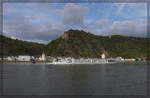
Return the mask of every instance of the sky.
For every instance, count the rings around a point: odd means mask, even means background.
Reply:
[[[15,39],[19,39],[29,41],[37,42],[46,44],[52,40],[54,40],[61,36],[64,32],[70,29],[77,29],[86,31],[96,35],[104,36],[111,35],[120,35],[127,36],[142,37],[146,37],[147,35],[147,4],[145,3],[4,3],[3,6],[3,33],[4,35]]]

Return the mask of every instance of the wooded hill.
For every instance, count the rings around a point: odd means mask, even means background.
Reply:
[[[41,54],[44,50],[46,47],[46,45],[32,42],[24,41],[16,39],[12,39],[5,36],[0,35],[0,55],[6,56],[10,56],[14,55],[12,56],[21,55],[33,55],[33,56],[37,55],[41,55]]]
[[[47,46],[47,54],[51,56],[63,56],[80,57],[84,57],[97,58],[101,57],[101,53],[105,53],[107,57],[117,57],[119,56],[127,58],[133,57],[134,58],[138,58],[138,57],[142,58],[147,56],[147,43],[148,39],[146,38],[126,37],[128,36],[112,35],[111,37],[105,36],[100,36],[94,35],[90,33],[84,31],[74,30],[71,30],[64,32],[64,34],[60,37],[57,39],[50,42]]]
[[[3,55],[25,55],[23,54],[30,55],[41,55],[42,52],[45,51],[46,55],[51,56],[58,57],[56,56],[74,57],[78,58],[81,57],[100,58],[102,53],[105,53],[107,57],[118,57],[120,56],[125,58],[129,58],[133,57],[134,58],[139,58],[137,57],[143,58],[147,56],[147,43],[148,39],[146,38],[126,37],[128,36],[112,35],[111,37],[105,36],[99,36],[92,34],[88,32],[77,30],[69,30],[65,32],[64,33],[64,34],[55,40],[52,41],[46,45],[37,43],[24,41],[16,39],[12,39],[1,35],[0,46],[2,45],[3,47],[2,51],[0,51],[1,56],[3,51]]]

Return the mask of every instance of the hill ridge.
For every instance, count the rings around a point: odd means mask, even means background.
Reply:
[[[102,53],[105,53],[107,57],[115,57],[119,56],[124,57],[132,57],[136,58],[138,57],[142,57],[142,58],[146,56],[147,46],[146,47],[147,41],[147,39],[145,38],[130,37],[118,35],[112,35],[110,39],[109,36],[98,36],[82,30],[69,30],[65,32],[64,33],[64,34],[55,40],[54,40],[47,45],[47,54],[51,56],[62,56],[81,57],[89,57],[91,58],[100,57]],[[143,48],[144,47],[146,48]]]

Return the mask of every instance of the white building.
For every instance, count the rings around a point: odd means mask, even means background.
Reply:
[[[104,52],[101,56],[102,59],[105,59],[105,55]]]
[[[19,61],[31,61],[29,60],[33,57],[26,55],[19,55],[16,59]]]
[[[15,61],[15,57],[13,56],[7,56],[2,58],[4,59],[2,60],[9,61]]]
[[[39,60],[42,61],[46,61],[46,56],[44,52],[43,52],[41,57],[39,57]]]
[[[123,61],[125,60],[121,57],[116,57],[116,60],[119,61]]]
[[[9,61],[13,61],[12,57],[9,56],[5,58],[7,59],[5,60]]]

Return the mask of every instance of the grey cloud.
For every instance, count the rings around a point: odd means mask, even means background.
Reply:
[[[33,23],[36,19],[37,18],[33,16],[28,17],[28,16],[19,15],[12,18],[15,18],[11,20],[4,20],[3,27],[3,31],[6,36],[20,39],[25,40],[32,40],[36,41],[38,40],[42,42],[42,41],[46,41],[53,40],[57,38],[63,34],[63,32],[67,30],[69,25],[72,26],[79,26],[83,28],[86,27],[83,24],[83,17],[87,14],[89,9],[86,7],[81,6],[70,3],[69,3],[65,5],[63,10],[55,10],[55,14],[56,13],[60,15],[61,15],[62,19],[62,23],[54,22],[50,22],[46,24],[41,24],[43,25]],[[41,9],[51,6],[48,4],[42,3],[41,5],[40,3],[36,5],[40,7],[40,9]]]
[[[89,9],[89,8],[82,6],[76,5],[72,3],[69,3],[65,5],[63,10],[56,10],[53,12],[61,16],[62,20],[62,23],[65,25],[70,26],[74,26],[72,27],[77,26],[78,26],[82,28],[84,28],[85,27],[83,23],[83,19],[86,14],[88,13]]]
[[[34,24],[29,21],[29,20],[24,17],[19,17],[12,21],[4,21],[4,26],[3,31],[4,29],[4,35],[11,37],[17,38],[25,40],[41,40],[46,41],[55,39],[61,35],[62,35],[66,28],[63,24],[58,23],[54,22],[48,23],[44,25]]]
[[[147,31],[147,25],[139,26],[134,23],[135,22],[129,21],[122,21],[124,22],[114,21],[116,22],[112,22],[114,23],[106,29],[101,32],[100,34],[105,35],[118,35],[131,36],[142,37],[146,37]]]
[[[98,34],[95,32],[100,32],[100,30],[102,30],[106,28],[107,28],[108,24],[108,23],[107,19],[99,19],[101,20],[93,21],[88,22],[86,26],[88,27],[85,29],[85,30],[89,32],[94,32],[94,34]]]
[[[103,29],[107,24],[107,20],[106,19],[103,19],[96,21],[96,25],[101,29]]]

